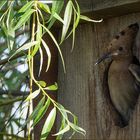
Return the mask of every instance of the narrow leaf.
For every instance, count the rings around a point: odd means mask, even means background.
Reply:
[[[42,108],[45,101],[45,96],[43,96],[43,98],[39,101],[38,105],[37,105],[32,113],[29,118],[30,120],[34,120],[38,113],[41,108]]]
[[[84,135],[86,135],[86,131],[82,128],[72,123],[69,123],[70,125],[75,131]]]
[[[40,56],[40,60],[39,73],[38,75],[39,77],[42,69],[43,63],[43,52],[40,46],[39,50]]]
[[[58,86],[56,82],[55,85],[53,85],[49,86],[43,89],[47,90],[51,90],[51,91],[59,89],[58,88]]]
[[[89,17],[82,15],[80,15],[80,19],[90,22],[102,22],[103,20],[104,19],[96,20],[90,19]]]
[[[39,92],[40,94],[40,89],[39,89],[35,91],[28,96],[25,101],[28,101],[33,99],[38,96]]]
[[[0,9],[2,9],[2,8],[6,3],[8,1],[4,0],[1,0],[0,3]]]
[[[55,0],[57,1],[53,1],[51,12],[51,15],[49,21],[48,19],[49,24],[47,28],[50,29],[52,27],[56,20],[56,18],[54,18],[53,14],[54,16],[54,13],[60,14],[60,13],[62,9],[64,4],[64,0]]]
[[[70,126],[68,124],[66,127],[57,133],[55,134],[52,135],[55,136],[63,134],[70,130]]]
[[[39,24],[37,24],[37,28],[36,41],[40,42],[34,46],[36,47],[34,47],[32,52],[31,55],[32,57],[36,54],[38,50],[41,46],[40,47],[42,35],[42,26]]]
[[[49,6],[46,4],[44,4],[40,2],[38,2],[39,7],[47,13],[51,13]]]
[[[17,50],[16,51],[9,59],[9,60],[15,55],[21,51],[22,51],[26,50],[30,48],[38,43],[38,41],[34,41],[27,43],[21,47]]]
[[[64,70],[64,72],[66,72],[65,65],[62,53],[60,49],[59,45],[56,40],[52,33],[43,25],[42,26],[50,36],[55,44],[59,52],[62,62]]]
[[[31,9],[27,11],[22,15],[14,28],[14,30],[16,30],[26,23],[29,19],[33,12],[34,14],[35,10],[33,9]]]
[[[49,48],[45,41],[43,39],[41,40],[44,47],[46,51],[48,58],[47,66],[46,71],[47,72],[50,66],[51,60],[51,53]]]
[[[70,25],[72,14],[72,3],[70,0],[67,4],[64,15],[64,24],[62,29],[62,33],[60,45],[64,40]]]
[[[33,5],[34,5],[34,1],[29,1],[17,12],[20,13],[25,12],[29,10],[29,8],[30,10]]]
[[[52,128],[55,121],[56,115],[56,108],[54,107],[51,111],[46,120],[41,133],[41,140],[46,140],[47,137]]]
[[[59,132],[65,128],[67,124],[66,123],[65,117],[64,119],[63,117],[61,124],[61,128],[60,126]],[[57,136],[56,139],[57,140],[58,140],[62,139],[63,135],[64,134],[61,134]]]
[[[63,23],[64,23],[63,19],[56,13],[54,13],[53,16],[54,17],[59,21]]]
[[[34,120],[33,125],[34,126],[39,122],[46,112],[50,104],[50,99],[47,99],[47,100],[45,104],[40,110],[38,113],[38,114]]]

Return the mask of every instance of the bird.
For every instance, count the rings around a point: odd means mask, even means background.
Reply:
[[[122,128],[126,127],[128,125],[134,109],[137,102],[140,91],[140,65],[138,60],[134,54],[133,51],[136,38],[137,34],[139,30],[139,23],[135,23],[130,25],[123,30],[112,39],[107,48],[107,49],[106,53],[99,58],[96,62],[95,65],[97,65],[103,61],[109,58],[111,59],[111,61],[107,69],[106,78],[106,82],[108,87],[109,95],[112,104],[119,117],[115,125],[116,125]]]

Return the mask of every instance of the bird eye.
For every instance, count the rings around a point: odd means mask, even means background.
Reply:
[[[119,47],[119,51],[122,51],[123,49],[123,47]]]

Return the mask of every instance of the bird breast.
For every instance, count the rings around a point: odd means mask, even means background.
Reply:
[[[111,99],[116,108],[121,114],[125,113],[126,113],[130,106],[128,104],[133,100],[135,92],[134,82],[135,80],[130,72],[128,68],[131,62],[132,61],[125,60],[121,60],[123,61],[113,61],[109,69],[108,78],[108,82],[110,94]],[[123,114],[125,115],[127,114]]]

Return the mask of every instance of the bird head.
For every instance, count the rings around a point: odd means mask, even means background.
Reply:
[[[135,23],[130,25],[119,33],[119,34],[115,36],[111,42],[110,41],[109,45],[107,49],[107,52],[100,58],[99,58],[95,64],[96,65],[98,64],[107,58],[112,58],[113,60],[118,59],[125,58],[131,56],[132,56],[132,49],[134,41],[136,37],[137,33],[139,29],[139,27],[138,23]]]

